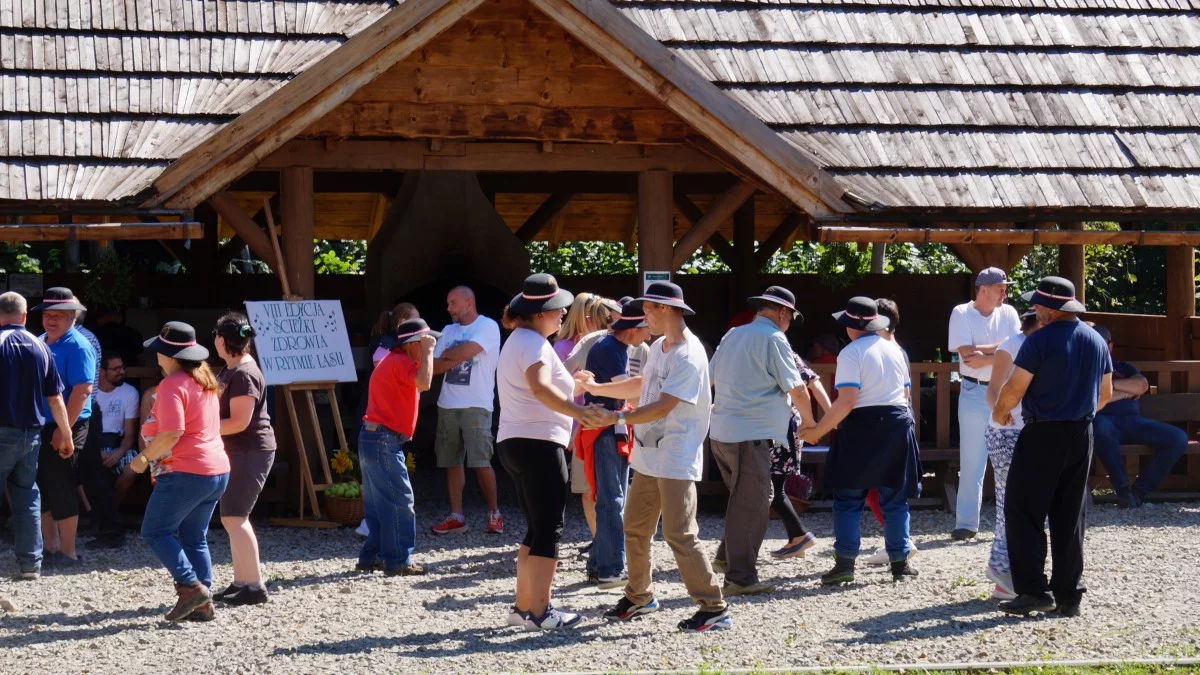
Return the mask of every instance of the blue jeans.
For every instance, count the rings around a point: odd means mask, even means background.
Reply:
[[[834,549],[838,558],[856,559],[861,545],[860,527],[861,516],[868,490],[862,489],[839,489],[834,492],[833,523],[835,539]],[[905,561],[911,550],[909,541],[910,523],[908,503],[903,491],[885,487],[877,487],[884,520],[885,548],[891,561]]]
[[[405,461],[404,440],[398,435],[382,428],[371,432],[364,427],[359,431],[358,450],[363,480],[364,511],[369,533],[360,553],[359,562],[364,565],[376,564],[381,559],[386,569],[397,569],[410,564],[416,540],[416,523],[413,493]]]
[[[596,487],[596,530],[587,564],[588,573],[607,578],[620,576],[625,568],[624,510],[630,467],[628,460],[617,453],[617,440],[610,427],[604,430],[598,437],[593,447],[593,458]]]
[[[1136,415],[1097,415],[1093,422],[1094,434],[1094,453],[1106,468],[1113,488],[1118,491],[1131,486],[1125,470],[1120,448],[1121,443],[1149,445],[1154,451],[1154,458],[1132,485],[1132,492],[1140,498],[1153,491],[1167,475],[1178,460],[1187,451],[1188,437],[1186,432],[1172,425]]]
[[[21,571],[39,571],[41,566],[43,544],[40,522],[41,509],[39,488],[36,484],[41,428],[23,429],[8,427],[0,427],[0,478],[4,479],[10,496],[14,520],[15,552]]]
[[[141,529],[141,537],[170,572],[176,584],[189,585],[198,580],[209,588],[212,583],[212,565],[206,538],[209,525],[215,508],[228,483],[229,473],[209,476],[178,472],[170,472],[159,475],[146,508]]]
[[[960,472],[956,508],[956,527],[978,532],[979,525],[983,486],[988,460],[985,436],[991,412],[986,399],[987,386],[963,380],[961,384],[958,406],[958,419],[960,435]]]

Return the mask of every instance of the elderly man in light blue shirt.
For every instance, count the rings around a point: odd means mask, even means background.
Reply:
[[[807,392],[784,332],[803,316],[796,310],[794,295],[786,289],[774,285],[759,295],[748,299],[759,312],[751,323],[731,329],[722,340],[712,359],[711,372],[715,393],[710,429],[712,452],[729,492],[724,534],[714,568],[725,568],[725,595],[769,594],[775,587],[759,581],[756,563],[766,531],[772,494],[770,460],[772,443],[785,441],[791,415],[788,400],[790,395],[803,416],[811,409]]]

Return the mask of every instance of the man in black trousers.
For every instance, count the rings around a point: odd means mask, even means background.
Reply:
[[[1078,616],[1082,589],[1079,583],[1083,574],[1084,509],[1092,449],[1092,419],[1112,397],[1112,363],[1103,337],[1077,318],[1086,309],[1076,299],[1073,283],[1058,277],[1043,277],[1036,290],[1023,296],[1031,303],[1044,327],[1029,336],[1015,358],[1013,373],[1000,392],[993,414],[994,421],[1007,425],[1012,409],[1020,402],[1025,423],[1016,446],[1008,478],[1005,514],[1015,599],[999,604],[1002,612],[1024,615],[1057,610],[1065,616]],[[1044,523],[1048,515],[1054,571],[1048,584],[1044,572],[1046,553]]]

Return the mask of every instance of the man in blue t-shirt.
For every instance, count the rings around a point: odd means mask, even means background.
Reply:
[[[1022,615],[1057,610],[1065,616],[1079,615],[1083,566],[1084,508],[1092,450],[1092,422],[1097,410],[1104,407],[1112,396],[1112,364],[1105,342],[1095,330],[1077,319],[1086,308],[1076,300],[1073,283],[1058,277],[1043,277],[1036,290],[1023,296],[1035,309],[1043,327],[1028,336],[1014,360],[1014,370],[999,394],[992,420],[1003,425],[1011,424],[1011,410],[1020,402],[1025,425],[1017,441],[1006,486],[1005,517],[1015,599],[999,604],[1003,612]],[[1048,516],[1054,572],[1048,583],[1044,573],[1046,550],[1044,524]]]
[[[71,429],[65,430],[50,422],[43,429],[38,469],[38,484],[42,494],[42,513],[49,511],[54,527],[43,526],[44,564],[68,567],[79,563],[76,545],[79,510],[76,469],[77,453],[63,459],[54,449],[61,444],[61,435],[71,434],[75,448],[84,448],[88,436],[92,397],[98,356],[86,338],[74,327],[78,312],[86,309],[67,288],[49,288],[44,292],[43,303],[32,309],[42,313],[42,323],[45,333],[41,336],[52,354],[64,387],[64,396]],[[48,408],[43,416],[50,418]]]
[[[1100,411],[1093,423],[1095,454],[1108,471],[1110,482],[1116,494],[1118,506],[1125,508],[1139,508],[1146,495],[1158,486],[1187,449],[1188,441],[1187,433],[1176,426],[1141,416],[1138,398],[1149,390],[1149,381],[1131,364],[1124,361],[1113,361],[1113,400]],[[1154,458],[1131,486],[1121,454],[1121,444],[1141,444],[1150,446],[1154,451]],[[1113,337],[1106,327],[1097,325],[1095,329],[1106,342],[1111,354]]]

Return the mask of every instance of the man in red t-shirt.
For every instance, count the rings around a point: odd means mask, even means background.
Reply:
[[[412,554],[415,547],[416,527],[413,493],[406,466],[404,453],[416,428],[420,392],[426,391],[431,387],[434,347],[441,334],[431,330],[422,319],[412,319],[398,326],[395,344],[372,373],[369,384],[367,409],[359,436],[358,450],[363,479],[364,510],[369,532],[361,551],[356,570],[368,572],[383,570],[387,576],[404,576],[425,574],[424,568],[412,562]]]

